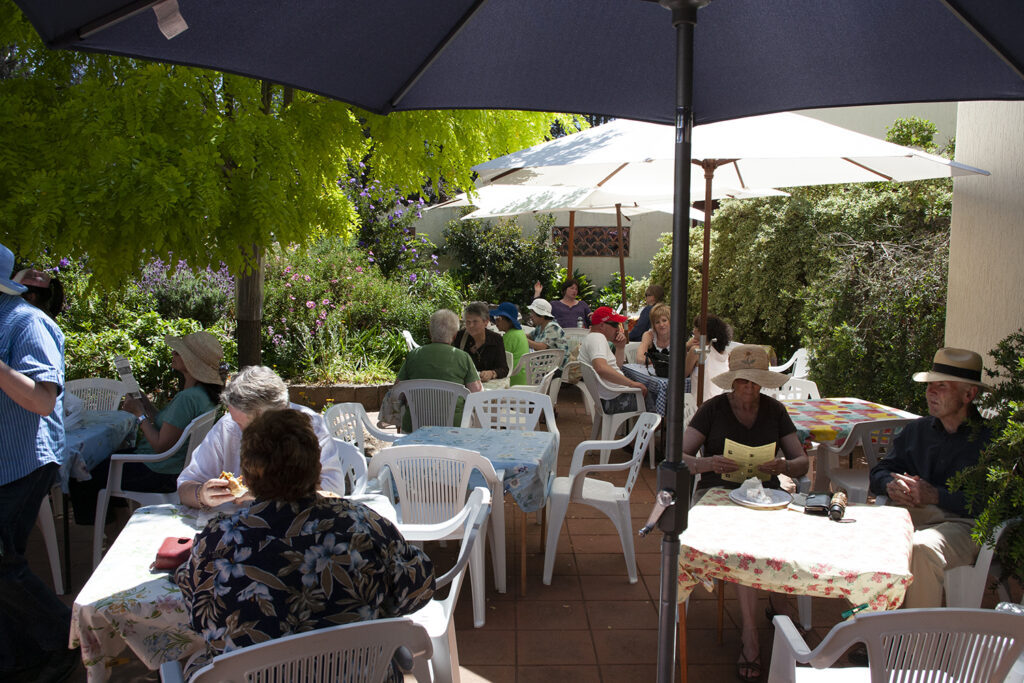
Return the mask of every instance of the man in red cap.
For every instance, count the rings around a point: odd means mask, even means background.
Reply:
[[[624,361],[624,351],[627,339],[620,325],[626,321],[626,317],[615,313],[611,308],[602,305],[591,316],[590,333],[585,336],[580,346],[578,360],[592,366],[597,375],[609,384],[641,389],[646,397],[646,386],[623,375],[618,369]],[[612,414],[638,410],[635,394],[623,394],[607,389],[602,386],[599,390],[599,396],[606,413]],[[614,345],[614,354],[610,345]]]

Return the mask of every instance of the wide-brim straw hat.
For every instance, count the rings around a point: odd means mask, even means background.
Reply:
[[[733,381],[737,379],[744,379],[755,383],[762,387],[773,388],[781,387],[790,377],[785,374],[771,371],[768,353],[762,346],[747,344],[735,347],[728,356],[729,370],[712,378],[712,382],[721,388],[727,390],[731,390]]]
[[[210,332],[200,331],[180,337],[169,335],[164,338],[167,345],[179,353],[186,368],[191,375],[200,382],[209,384],[224,385],[220,373],[220,363],[223,357],[223,349],[219,341]]]
[[[18,296],[27,291],[27,287],[11,280],[10,277],[13,272],[14,264],[14,256],[10,249],[0,243],[0,292],[14,296]]]
[[[987,391],[992,388],[982,382],[983,361],[981,356],[976,352],[964,349],[946,347],[940,349],[934,354],[932,368],[928,371],[920,372],[913,374],[913,380],[919,382],[954,381],[975,385]]]

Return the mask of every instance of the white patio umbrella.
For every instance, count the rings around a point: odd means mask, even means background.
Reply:
[[[691,174],[690,197],[704,195],[706,209],[701,300],[701,349],[705,349],[711,212],[711,200],[723,195],[718,188],[787,187],[881,181],[906,181],[989,173],[984,171],[915,149],[897,145],[798,114],[779,113],[695,126],[692,139],[692,163],[704,169],[704,174]],[[626,120],[618,120],[474,166],[480,187],[494,184],[560,186],[587,186],[622,195],[637,193],[649,195],[671,194],[674,175],[674,127]],[[703,353],[699,364],[698,403],[702,400],[704,364]]]

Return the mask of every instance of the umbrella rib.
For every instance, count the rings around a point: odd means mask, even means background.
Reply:
[[[861,168],[882,178],[887,181],[892,181],[893,178],[869,167],[850,158],[846,157],[840,157],[845,161]]]
[[[398,107],[402,100],[443,52],[455,39],[461,31],[471,20],[488,0],[476,0],[442,40],[435,47],[430,54],[416,69],[409,78],[389,100],[389,104],[382,113],[386,114]]]
[[[596,184],[597,188],[602,186],[628,165],[628,162],[622,164],[613,171],[607,176]]]
[[[157,4],[162,0],[136,0],[117,9],[63,36],[55,38],[51,43],[51,47],[61,47],[71,43],[86,39],[92,35],[123,21]]]
[[[989,33],[985,31],[950,0],[939,0],[944,6],[1015,73],[1018,77],[1024,80],[1024,67],[1013,60],[1006,48],[995,40]]]

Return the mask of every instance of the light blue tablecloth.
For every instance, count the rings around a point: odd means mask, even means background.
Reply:
[[[124,445],[129,448],[134,442],[137,425],[136,416],[124,411],[84,411],[79,426],[66,432],[65,456],[61,468],[61,479],[63,491],[67,492],[67,482],[72,477],[78,480],[86,480],[90,478],[89,471]]]
[[[504,470],[504,487],[524,512],[534,512],[542,508],[548,495],[551,476],[555,469],[557,454],[554,433],[544,432],[430,426],[423,427],[408,435],[400,437],[394,444],[399,445],[426,444],[451,446],[479,452],[491,461],[496,470]],[[482,479],[475,485],[485,485]]]

